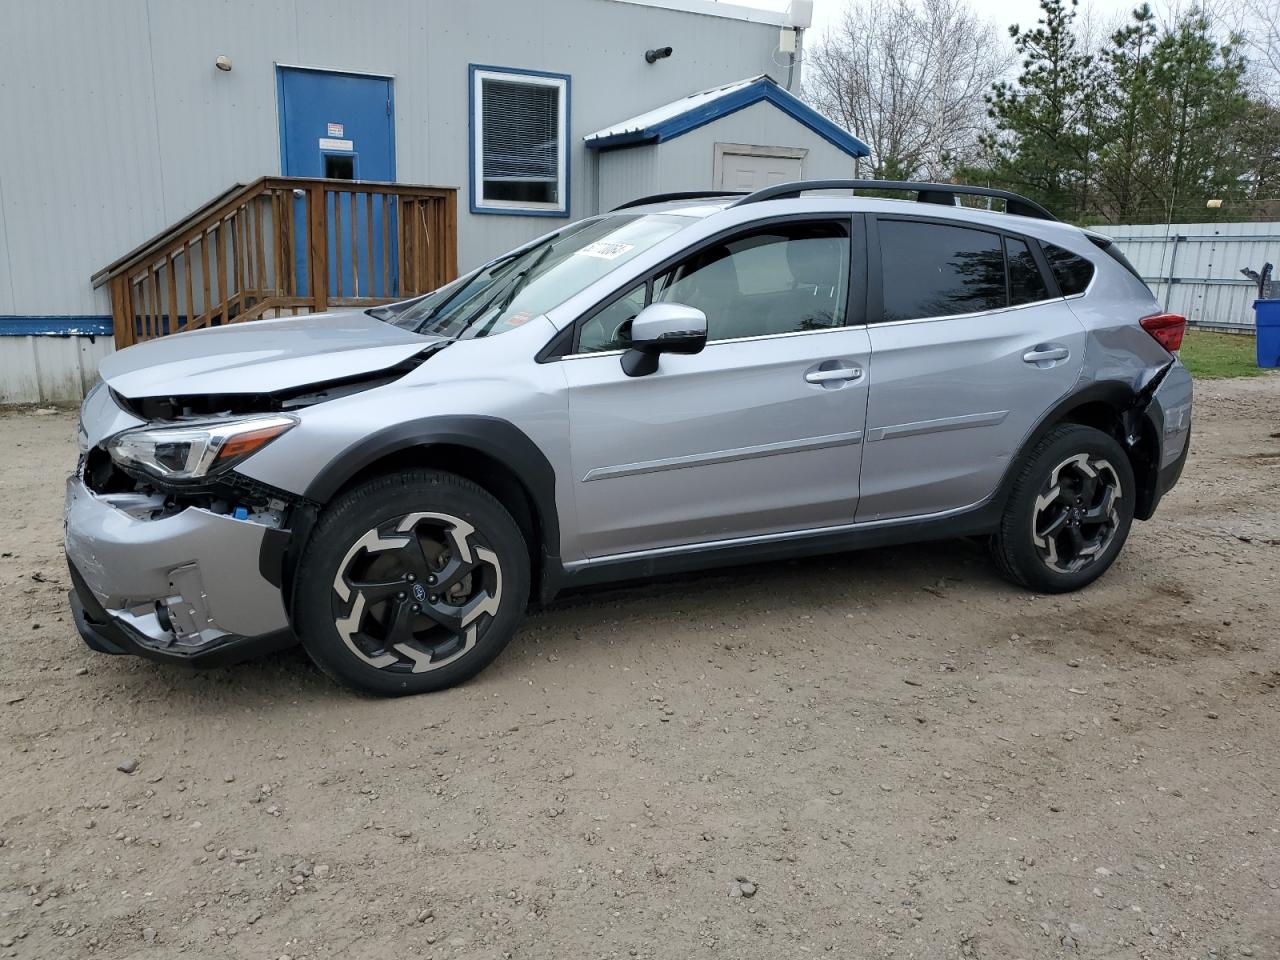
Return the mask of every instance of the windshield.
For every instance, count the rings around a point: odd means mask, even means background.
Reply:
[[[557,306],[623,264],[689,224],[689,219],[671,215],[609,216],[576,223],[542,241],[498,259],[428,295],[402,305],[378,308],[371,314],[406,330],[453,339],[469,339],[495,335],[515,328]]]

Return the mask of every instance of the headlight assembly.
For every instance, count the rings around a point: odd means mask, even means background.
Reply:
[[[272,415],[165,426],[151,426],[127,430],[111,438],[106,445],[107,452],[120,466],[139,468],[161,479],[173,481],[196,480],[222,471],[252,454],[297,424],[297,418],[285,415]]]

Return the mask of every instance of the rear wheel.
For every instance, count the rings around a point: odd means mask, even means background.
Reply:
[[[1132,523],[1135,501],[1135,486],[1132,468],[1124,450],[1114,438],[1096,428],[1066,423],[1054,429],[1038,443],[1016,479],[997,535],[993,539],[993,554],[1002,571],[1017,584],[1045,592],[1064,592],[1079,589],[1101,576],[1114,561],[1123,546]]]
[[[403,471],[370,481],[342,496],[321,518],[299,567],[294,614],[304,648],[322,669],[350,687],[380,695],[399,695],[443,689],[473,677],[504,648],[522,618],[529,592],[530,568],[528,550],[515,522],[497,500],[476,485],[452,474],[433,471]]]

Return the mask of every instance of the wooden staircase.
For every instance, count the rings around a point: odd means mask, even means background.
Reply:
[[[202,327],[351,306],[373,305],[408,298],[437,288],[457,275],[457,189],[345,180],[265,177],[234,187],[91,277],[94,287],[109,286],[116,347]]]

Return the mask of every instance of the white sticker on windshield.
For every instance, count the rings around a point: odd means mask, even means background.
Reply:
[[[589,244],[577,250],[576,254],[607,260],[614,260],[633,249],[633,244],[600,240]]]

